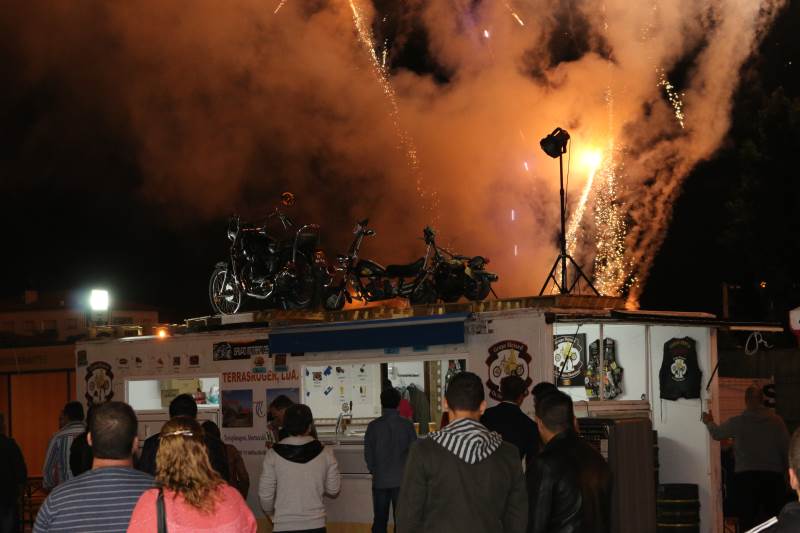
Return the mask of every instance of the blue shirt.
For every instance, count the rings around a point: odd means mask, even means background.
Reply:
[[[83,433],[85,429],[83,422],[77,421],[72,421],[67,424],[60,430],[54,434],[49,443],[43,468],[43,487],[47,489],[51,489],[73,477],[71,471],[69,464],[69,456],[72,443],[75,437]]]
[[[418,439],[412,423],[399,415],[397,409],[383,409],[382,416],[370,422],[366,430],[364,451],[366,464],[373,477],[373,488],[379,489],[400,487],[410,445]]]
[[[119,467],[105,467],[88,471],[58,486],[51,492],[38,512],[33,529],[34,533],[42,533],[51,531],[84,533],[95,532],[126,532],[132,512],[142,493],[154,486],[154,479],[149,475],[131,468]]]

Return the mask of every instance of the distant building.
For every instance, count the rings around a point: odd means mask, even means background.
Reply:
[[[23,451],[30,476],[39,477],[50,434],[57,430],[59,412],[66,402],[76,398],[76,380],[83,377],[76,374],[75,359],[75,342],[89,336],[92,318],[88,306],[87,292],[69,291],[41,293],[37,291],[26,291],[20,298],[0,301],[0,412],[5,413],[8,433],[17,440]],[[149,334],[153,326],[158,324],[158,312],[154,307],[112,301],[107,317],[107,323],[113,325],[142,325],[144,334]]]
[[[43,341],[72,342],[88,335],[90,317],[86,292],[67,292],[41,293],[37,291],[25,291],[23,297],[13,300],[0,301],[0,347],[11,345],[28,345],[32,342],[39,345]],[[158,323],[158,313],[155,308],[136,304],[112,302],[108,323],[112,325],[138,325],[147,330]]]

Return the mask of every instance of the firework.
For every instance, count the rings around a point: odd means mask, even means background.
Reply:
[[[280,1],[274,11],[273,14],[277,14],[280,10],[287,2],[289,0],[280,0]]]
[[[664,69],[658,69],[659,79],[658,86],[663,88],[670,103],[673,108],[676,119],[682,128],[684,128],[684,122],[683,103],[682,99],[683,93],[679,93],[666,76]]]
[[[422,207],[427,211],[435,224],[439,219],[439,198],[436,191],[429,191],[424,184],[417,154],[417,149],[411,136],[400,124],[400,108],[397,103],[397,98],[384,68],[375,51],[375,44],[372,38],[372,33],[356,0],[348,0],[353,16],[353,24],[361,44],[368,53],[372,71],[386,99],[389,103],[389,116],[397,134],[401,149],[405,152],[407,161],[416,182],[417,193],[422,201]]]

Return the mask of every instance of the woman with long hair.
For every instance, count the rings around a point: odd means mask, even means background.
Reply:
[[[203,439],[203,430],[196,420],[188,417],[175,417],[166,423],[161,430],[161,439],[156,458],[156,489],[149,490],[142,494],[132,514],[128,532],[152,533],[156,531],[174,533],[209,531],[221,533],[255,533],[257,529],[255,518],[244,500],[236,489],[227,484],[211,466]]]

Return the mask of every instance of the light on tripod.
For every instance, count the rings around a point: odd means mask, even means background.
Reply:
[[[558,158],[567,151],[567,144],[570,138],[569,132],[557,126],[549,135],[540,140],[540,145],[543,151],[552,158]]]
[[[566,242],[566,199],[564,185],[563,156],[567,151],[567,146],[570,139],[569,133],[563,129],[558,127],[540,141],[541,148],[550,157],[559,159],[560,199],[560,229],[559,242],[560,252],[540,292],[540,297],[544,293],[551,280],[560,294],[570,294],[576,287],[581,278],[597,296],[599,293],[590,280],[583,272],[580,267],[568,253]],[[572,264],[574,272],[574,278],[571,284],[568,284],[567,268],[568,264]]]

